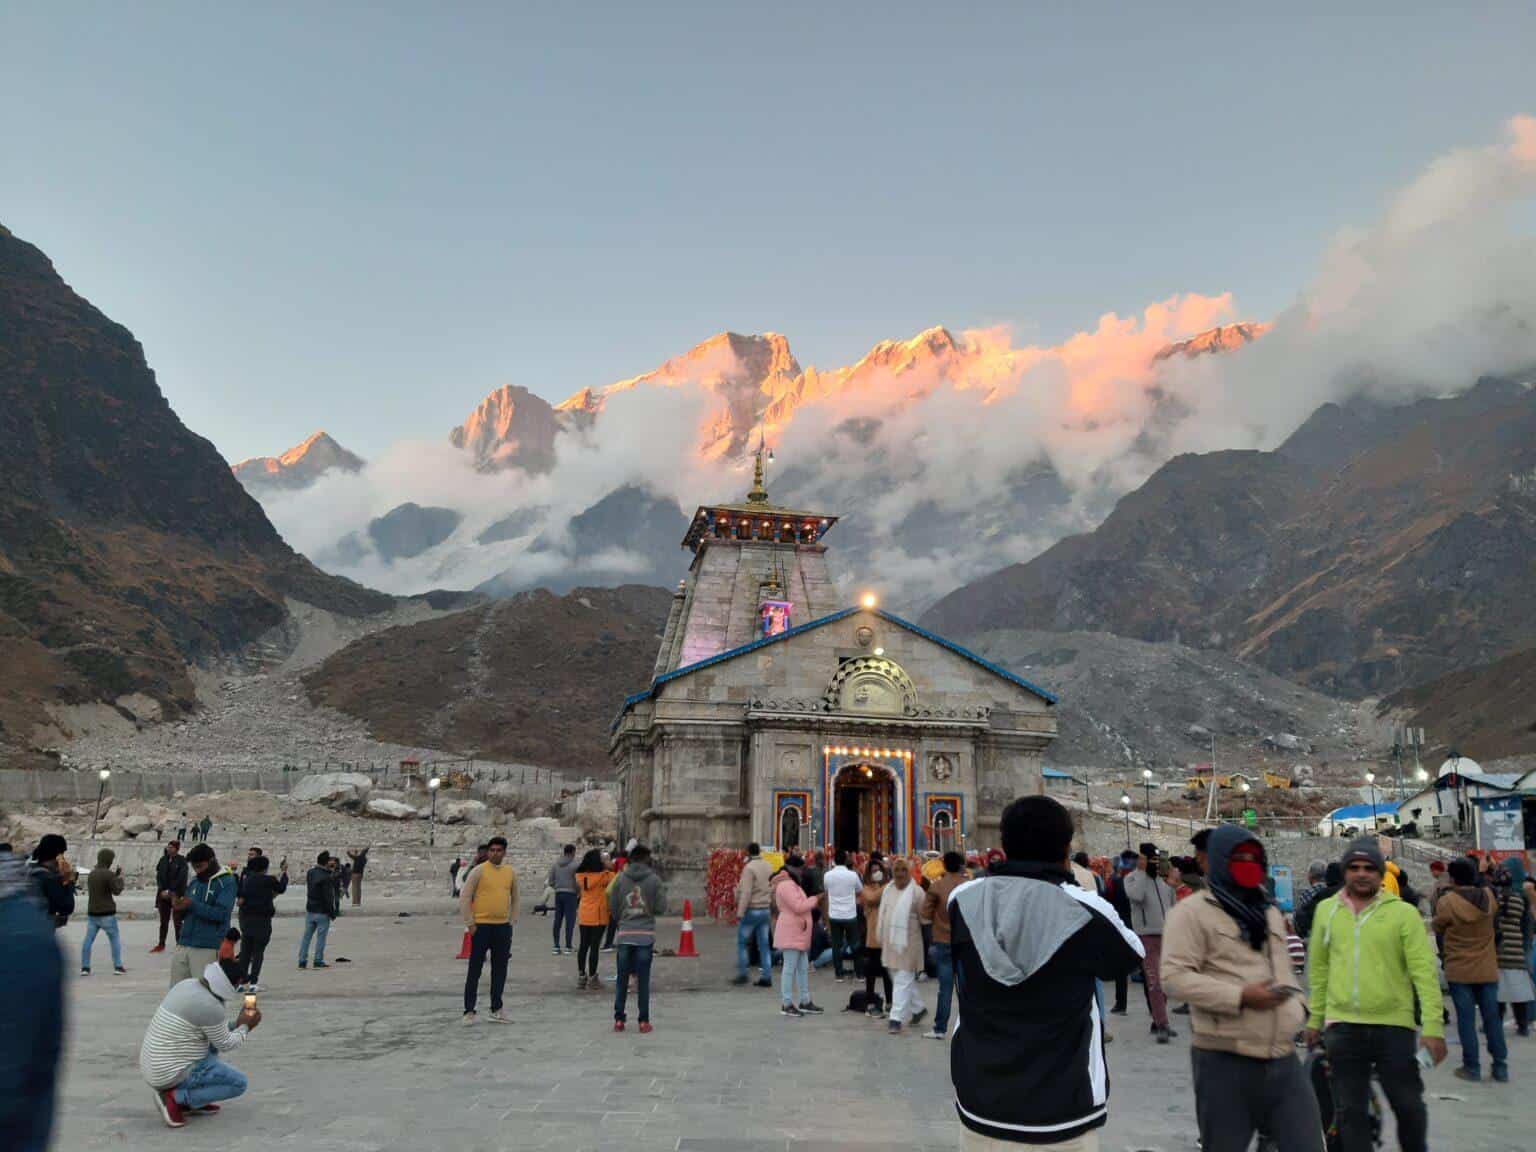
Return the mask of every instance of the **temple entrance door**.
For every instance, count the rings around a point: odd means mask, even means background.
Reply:
[[[855,852],[879,851],[889,853],[895,850],[895,831],[897,810],[895,782],[889,772],[878,766],[851,764],[840,769],[833,782],[834,817],[833,844],[835,848]]]

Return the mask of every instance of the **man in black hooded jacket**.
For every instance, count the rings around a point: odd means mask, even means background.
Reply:
[[[1048,1147],[1097,1148],[1097,1131],[1106,1122],[1109,1084],[1101,1019],[1096,1001],[1096,980],[1112,980],[1134,968],[1143,958],[1142,946],[1103,898],[1078,886],[1070,869],[1072,816],[1053,798],[1037,795],[1015,799],[1002,814],[1001,837],[1006,859],[994,865],[989,875],[956,888],[949,899],[953,962],[961,1014],[951,1048],[951,1065],[964,1149],[981,1149],[993,1140]]]

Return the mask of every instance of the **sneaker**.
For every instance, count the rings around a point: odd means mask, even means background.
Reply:
[[[731,983],[735,986],[744,986],[748,984],[749,978],[745,975],[738,975],[732,979]]]
[[[149,954],[163,953],[166,949],[164,944],[158,944],[148,949]]]
[[[874,1005],[870,1005],[866,1010],[866,1014],[871,1017],[879,1017],[884,1014],[882,1009]]]
[[[1169,1043],[1173,1033],[1171,1029],[1156,1029],[1154,1032],[1156,1043],[1161,1044],[1165,1044]]]
[[[801,1013],[806,1014],[824,1014],[824,1009],[808,1000],[802,1003],[798,1006]]]
[[[249,994],[256,994],[263,991],[263,987],[257,983],[252,982],[246,986],[246,992]]]
[[[315,970],[328,969],[331,965],[322,961],[316,961],[313,966]]]
[[[300,961],[297,966],[299,970],[303,970],[307,969],[308,965],[306,961]]]
[[[1507,1064],[1501,1063],[1494,1063],[1492,1067],[1492,1079],[1498,1083],[1509,1083],[1509,1073]]]
[[[901,1023],[891,1019],[888,1023],[888,1034],[895,1036],[900,1035],[903,1029]]]
[[[555,946],[552,950],[552,955],[558,956],[562,955],[562,950],[559,946]]]
[[[786,1003],[781,1005],[781,1015],[797,1018],[803,1017],[804,1013],[799,1008],[793,1004]]]
[[[759,987],[771,988],[774,985],[771,979],[763,978],[754,982],[754,986]]]
[[[625,1031],[626,1026],[624,1020],[615,1020],[613,1027],[613,1031],[616,1033],[621,1033]]]
[[[605,987],[604,981],[597,975],[593,975],[588,978],[587,988],[591,991],[602,991]]]
[[[220,1105],[216,1103],[210,1103],[197,1108],[183,1108],[184,1115],[214,1115],[220,1112]]]
[[[88,968],[82,968],[80,971],[80,976],[85,977],[89,976],[91,974],[91,970]]]
[[[947,1039],[946,1033],[941,1031],[936,1028],[932,1028],[923,1034],[923,1038],[942,1041]]]
[[[1470,1068],[1464,1065],[1456,1068],[1453,1074],[1460,1079],[1471,1082],[1481,1082],[1481,1077],[1480,1070],[1476,1068]]]
[[[583,973],[578,975],[578,982],[577,987],[582,990],[586,989],[588,980],[587,976]]]
[[[504,1011],[499,1009],[490,1011],[488,1018],[492,1023],[508,1024],[511,1023],[510,1018],[505,1015]]]
[[[478,1021],[478,1017],[476,1011],[470,1011],[463,1014],[461,1023],[465,1026],[470,1026],[475,1025]]]
[[[653,1030],[651,1023],[647,1021],[641,1021],[638,1026],[638,1031],[642,1034],[650,1034]]]
[[[172,1128],[179,1128],[185,1126],[185,1121],[181,1107],[174,1097],[174,1089],[158,1090],[151,1089],[156,1101],[157,1108],[166,1126]]]
[[[602,948],[601,951],[603,953],[612,953],[616,951],[615,946],[611,945]]]
[[[928,1015],[928,1011],[925,1007],[921,1007],[913,1013],[910,1019],[910,1023],[916,1024]]]
[[[1110,1014],[1115,1015],[1124,1016],[1128,1014],[1128,1009],[1123,1006],[1119,1007],[1112,1007],[1110,1010]]]
[[[114,974],[122,975],[127,973],[127,969],[120,965],[113,968]]]
[[[834,981],[838,983],[842,983],[847,982],[849,978],[843,975],[834,975]]]

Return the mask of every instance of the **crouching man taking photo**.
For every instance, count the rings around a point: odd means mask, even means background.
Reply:
[[[218,1113],[220,1101],[236,1098],[247,1090],[247,1077],[237,1069],[223,1062],[220,1054],[238,1049],[262,1019],[256,1007],[242,1007],[232,1027],[226,1014],[239,998],[235,985],[241,971],[236,960],[228,959],[206,965],[200,977],[184,979],[171,987],[151,1021],[141,1046],[140,1066],[164,1122],[175,1129],[184,1126],[186,1116]]]

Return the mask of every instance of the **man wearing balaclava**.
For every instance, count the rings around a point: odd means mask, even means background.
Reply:
[[[1294,1040],[1305,1024],[1306,1010],[1301,990],[1295,986],[1287,950],[1284,919],[1266,892],[1267,861],[1262,843],[1245,829],[1225,823],[1212,831],[1207,843],[1206,886],[1171,909],[1164,928],[1161,973],[1168,994],[1189,1003],[1197,1116],[1204,1152],[1245,1152],[1257,1131],[1262,1133],[1282,1152],[1322,1152],[1324,1146],[1317,1101],[1295,1052]]]

